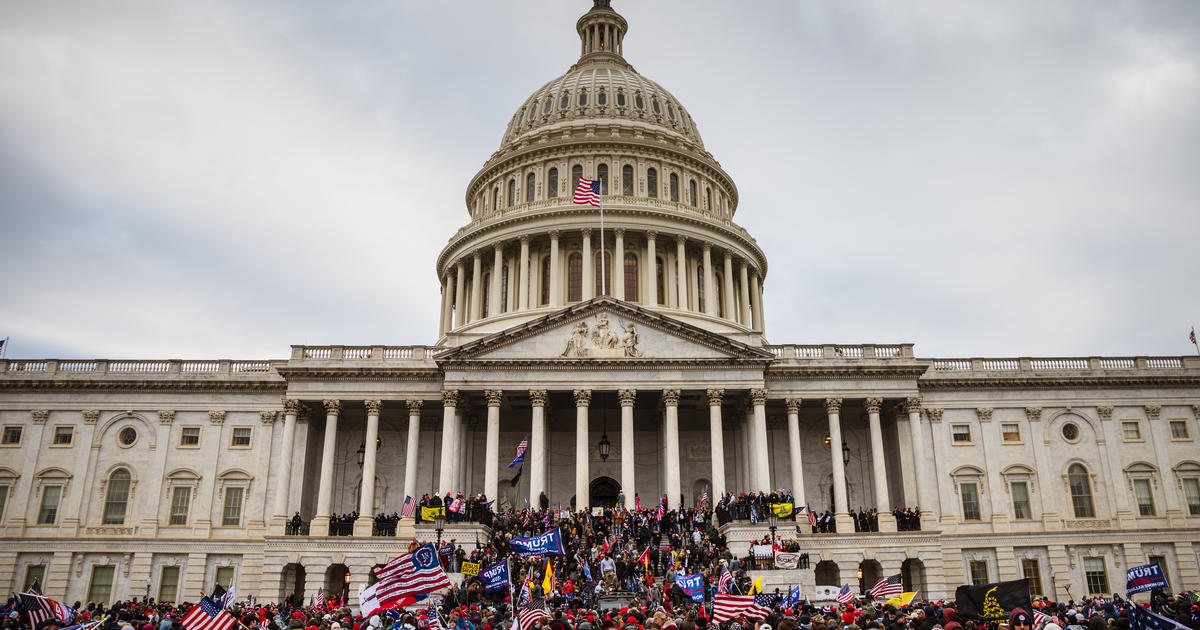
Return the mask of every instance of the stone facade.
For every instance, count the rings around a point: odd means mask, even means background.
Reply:
[[[965,581],[1036,576],[1047,596],[1077,594],[1102,569],[1113,592],[1125,568],[1161,558],[1176,590],[1200,587],[1200,357],[938,359],[915,357],[912,344],[772,345],[766,342],[761,300],[767,260],[750,235],[731,221],[738,205],[735,184],[703,146],[695,122],[671,95],[623,61],[625,21],[604,5],[578,20],[582,55],[572,70],[538,90],[513,117],[502,144],[467,187],[468,224],[454,235],[436,263],[443,290],[438,340],[430,346],[294,346],[283,360],[0,360],[0,582],[15,590],[39,576],[48,594],[68,601],[145,595],[194,600],[217,579],[235,578],[240,592],[268,599],[338,590],[403,549],[408,538],[375,536],[363,518],[350,536],[327,536],[330,513],[398,511],[405,497],[445,491],[480,493],[517,508],[545,492],[555,506],[600,505],[618,488],[647,500],[666,495],[671,505],[695,505],[702,492],[794,489],[798,503],[835,511],[843,533],[854,508],[920,507],[922,531],[900,533],[885,512],[878,533],[800,534],[811,568],[765,574],[767,584],[832,585],[902,571],[907,586],[941,598]],[[574,167],[608,186],[604,232],[593,207],[571,203]],[[525,474],[515,488],[506,465],[517,442],[531,438]],[[726,533],[738,546],[765,534],[765,525],[732,524]],[[577,261],[594,259],[602,244],[610,255],[602,275]],[[285,521],[296,512],[311,526],[306,533],[286,532]],[[444,536],[469,541],[476,529],[458,524]],[[612,443],[606,459],[598,449],[602,435]]]

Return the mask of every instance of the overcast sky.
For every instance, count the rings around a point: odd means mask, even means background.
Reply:
[[[514,110],[540,85],[566,71],[579,55],[574,21],[591,6],[587,0],[440,2],[52,2],[8,0],[0,3],[0,337],[11,336],[9,357],[284,358],[290,344],[427,344],[436,340],[439,296],[434,257],[467,217],[463,196],[468,180],[495,149]],[[772,343],[915,343],[919,357],[1192,354],[1187,333],[1200,314],[1200,1],[746,2],[613,0],[630,25],[624,51],[636,69],[674,93],[692,113],[707,146],[740,187],[737,220],[757,238],[770,263],[765,289],[767,336]]]

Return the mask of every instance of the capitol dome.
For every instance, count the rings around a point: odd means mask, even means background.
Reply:
[[[603,0],[594,0],[594,6],[575,23],[580,40],[579,57],[566,73],[542,85],[513,113],[498,147],[468,184],[464,201],[471,221],[453,235],[437,260],[437,273],[443,289],[438,344],[455,347],[483,335],[492,334],[600,296],[608,296],[744,342],[763,344],[762,283],[766,276],[767,259],[750,234],[733,220],[738,204],[737,186],[704,145],[693,117],[669,91],[637,72],[623,56],[627,21]],[[600,180],[604,211],[572,202],[579,179]]]

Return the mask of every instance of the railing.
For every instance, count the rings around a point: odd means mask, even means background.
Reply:
[[[231,372],[240,373],[264,373],[270,371],[270,362],[266,361],[235,361],[230,364]]]
[[[327,359],[331,358],[332,350],[330,347],[304,347],[303,352],[303,358],[320,359]]]
[[[207,373],[218,372],[220,368],[220,361],[186,361],[181,363],[181,372],[190,373]]]
[[[352,536],[353,532],[355,519],[345,518],[340,518],[339,520],[330,520],[329,531],[329,536]]]
[[[999,371],[1019,370],[1019,361],[1014,359],[982,359],[982,365],[984,370]]]
[[[807,360],[820,359],[912,359],[912,344],[875,345],[871,344],[855,345],[832,344],[812,345],[802,345],[784,344],[782,345],[768,345],[764,347],[778,358],[786,360],[791,359]]]
[[[1089,368],[1087,359],[1030,359],[1030,368],[1036,370],[1085,370]]]
[[[1147,367],[1154,369],[1160,369],[1183,368],[1182,360],[1178,358],[1151,358],[1147,360]]]
[[[285,526],[285,535],[294,536],[308,536],[310,532],[310,523],[307,521],[288,521]]]
[[[14,372],[18,371],[31,372],[45,372],[47,367],[47,362],[43,360],[20,360],[9,362],[8,371]]]
[[[1153,370],[1193,368],[1200,369],[1200,357],[1109,357],[1013,358],[933,359],[933,371],[940,372],[973,371],[977,372],[1014,371],[1037,372],[1076,372],[1110,370]]]
[[[96,368],[96,361],[90,361],[65,360],[67,361],[59,361],[58,366],[58,371],[73,372],[93,372]]]
[[[301,360],[309,359],[318,360],[377,361],[385,360],[416,361],[423,361],[431,358],[440,348],[429,346],[346,346],[333,345],[329,346],[293,346],[292,360]]]
[[[1105,359],[1101,358],[1099,361],[1101,369],[1131,369],[1135,367],[1135,363],[1133,359]]]
[[[110,361],[108,364],[108,371],[122,373],[158,373],[170,371],[170,361]]]
[[[379,537],[394,537],[396,534],[397,522],[389,519],[385,521],[375,520],[373,523],[372,532],[372,536]]]
[[[253,374],[265,375],[271,373],[275,366],[284,363],[280,361],[258,360],[252,361],[208,360],[106,360],[102,359],[86,360],[64,359],[24,360],[0,359],[0,373],[24,373],[35,372],[49,374],[94,375],[112,374],[117,375],[142,374],[167,375],[174,374],[190,376],[218,374]]]
[[[938,359],[934,361],[934,371],[969,371],[972,369],[970,360],[950,360]]]

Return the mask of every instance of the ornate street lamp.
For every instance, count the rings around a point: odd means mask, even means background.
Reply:
[[[850,464],[851,455],[849,447],[843,441],[842,450],[842,454],[844,466]]]
[[[776,539],[776,531],[778,524],[779,517],[775,513],[773,509],[772,509],[767,516],[771,537],[772,547],[775,543]]]
[[[598,445],[598,450],[602,461],[606,461],[610,454],[611,450],[611,443],[607,437],[606,428],[607,412],[606,401],[602,409],[602,435]]]
[[[360,469],[363,467],[365,458],[365,442],[361,443],[359,448],[356,452],[357,460]],[[378,452],[381,446],[382,442],[381,438],[377,438],[376,443],[376,452]]]
[[[442,534],[445,528],[446,519],[444,511],[440,511],[434,516],[434,521],[437,538],[437,542],[436,546],[439,551],[441,547]]]

